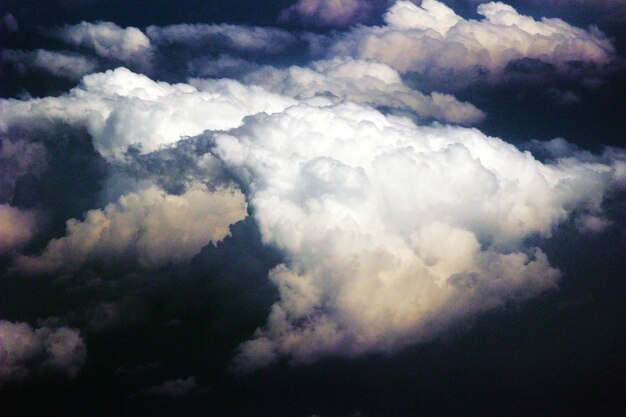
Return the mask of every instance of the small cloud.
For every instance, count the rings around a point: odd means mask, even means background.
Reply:
[[[181,397],[190,393],[197,389],[198,385],[195,376],[184,379],[178,379],[168,380],[160,384],[153,386],[145,391],[146,394],[171,397]]]

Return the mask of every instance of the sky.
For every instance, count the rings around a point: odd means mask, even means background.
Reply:
[[[500,2],[473,0],[320,0],[144,2],[136,0],[5,0],[0,9],[0,416],[520,416],[624,416],[626,256],[626,2],[619,0],[527,0]]]

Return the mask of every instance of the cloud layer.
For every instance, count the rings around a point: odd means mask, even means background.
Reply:
[[[581,61],[590,64],[603,65],[614,57],[614,48],[608,39],[598,30],[593,28],[588,31],[574,27],[559,19],[543,18],[539,21],[520,14],[511,6],[498,2],[493,2],[479,5],[476,12],[485,17],[481,20],[464,19],[443,3],[433,0],[424,0],[420,7],[408,1],[397,1],[384,16],[385,26],[357,27],[345,35],[340,35],[331,50],[333,55],[375,59],[385,63],[402,72],[413,71],[430,80],[449,83],[452,77],[496,79],[501,76],[509,63],[525,58],[539,60],[554,66],[558,70],[566,71],[570,62]]]

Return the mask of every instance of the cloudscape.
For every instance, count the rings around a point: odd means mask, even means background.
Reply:
[[[106,0],[8,1],[1,8],[0,119],[0,416],[17,416],[599,416],[624,415],[626,256],[626,3],[621,1],[317,0],[151,2]]]

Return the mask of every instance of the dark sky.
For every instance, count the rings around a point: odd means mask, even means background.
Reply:
[[[292,0],[261,1],[9,0],[3,1],[0,124],[0,285],[0,416],[152,416],[626,416],[626,256],[626,39],[624,2],[510,1],[521,16],[561,18],[574,35],[546,37],[551,49],[537,54],[495,41],[510,36],[506,25],[494,25],[486,38],[495,45],[474,53],[464,40],[425,43],[419,29],[394,28],[410,42],[395,39],[367,55],[386,26],[381,13],[394,2],[361,2],[361,8],[346,15],[298,12]],[[477,19],[476,1],[445,1],[463,19]],[[168,24],[204,24],[167,33]],[[439,93],[449,94],[447,104],[432,104]],[[521,44],[536,38],[520,29]],[[462,20],[472,34],[484,29]],[[268,361],[259,341],[270,344]],[[278,309],[287,316],[271,322]],[[371,76],[358,78],[365,65]]]

